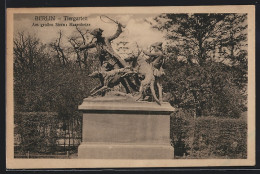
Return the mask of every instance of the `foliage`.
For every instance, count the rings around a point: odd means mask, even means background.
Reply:
[[[194,118],[192,118],[192,114],[186,111],[187,112],[179,110],[172,115],[171,114],[170,121],[170,136],[172,145],[174,148],[174,155],[176,156],[180,156],[187,155],[191,147],[192,135],[192,130],[194,125],[192,123],[194,122],[190,121]]]
[[[16,127],[15,128],[15,133],[19,134],[21,137],[20,148],[21,152],[29,152],[27,151],[36,152],[49,152],[55,150],[56,142],[57,138],[57,131],[58,125],[57,118],[57,114],[48,112],[17,112],[19,113],[15,113],[14,118]]]
[[[180,111],[180,113],[174,114],[171,118],[171,129],[172,139],[175,150],[175,156],[181,156],[186,155],[186,158],[247,158],[247,122],[243,119],[218,118],[216,117],[204,117],[196,118],[195,120],[185,116],[186,112]]]
[[[218,116],[239,117],[242,112],[246,110],[247,80],[247,35],[246,31],[247,27],[245,14],[162,14],[154,19],[158,23],[154,27],[164,32],[167,43],[165,46],[165,53],[167,58],[166,63],[165,92],[170,92],[176,97],[172,103],[175,107],[193,110],[195,116],[210,115]]]
[[[19,33],[13,42],[15,43],[14,50],[14,100],[15,112],[56,112],[58,116],[57,123],[62,123],[63,125],[64,134],[76,136],[81,135],[81,120],[80,115],[77,111],[77,106],[81,103],[83,98],[87,97],[91,88],[95,85],[96,82],[88,77],[88,69],[81,69],[73,60],[67,59],[65,64],[56,61],[56,58],[50,50],[48,45],[43,45],[35,36],[27,35],[23,33]],[[41,119],[42,124],[47,124],[48,120],[47,115],[46,118]],[[18,125],[25,124],[20,121],[17,122]],[[37,127],[35,127],[31,133],[35,133]],[[26,117],[27,121],[31,120],[33,118]],[[23,130],[22,133],[27,134]],[[26,142],[30,142],[30,140],[26,140]],[[32,143],[31,146],[35,146]],[[77,134],[74,133],[76,130]]]
[[[211,115],[218,116],[239,117],[241,113],[246,110],[246,106],[244,102],[246,101],[246,97],[243,91],[231,81],[235,78],[231,75],[233,74],[232,68],[222,63],[208,61],[206,64],[208,66],[203,67],[196,65],[191,65],[181,62],[175,61],[177,62],[171,63],[169,61],[164,82],[165,82],[164,86],[166,91],[173,93],[175,96],[175,100],[171,102],[175,107],[179,108],[188,109],[194,112],[194,116],[203,116]]]

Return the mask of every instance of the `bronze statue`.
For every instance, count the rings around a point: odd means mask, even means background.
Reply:
[[[148,56],[149,56],[149,57],[148,61],[151,62],[152,65],[154,69],[154,75],[157,77],[161,77],[164,73],[163,67],[164,63],[164,58],[162,50],[162,42],[157,42],[153,44],[149,47],[151,47],[151,51],[149,52],[144,50],[143,52]]]
[[[122,26],[119,22],[118,25],[118,27],[116,33],[113,35],[109,37],[103,37],[102,34],[103,30],[99,28],[94,29],[90,34],[94,36],[96,39],[97,40],[93,43],[91,43],[84,45],[78,48],[81,50],[92,48],[96,47],[101,66],[102,66],[104,61],[106,60],[107,61],[116,68],[122,68],[126,66],[126,62],[117,54],[114,51],[111,45],[111,41],[117,38],[122,32]]]
[[[161,78],[160,78],[164,73],[162,67],[164,61],[163,59],[163,55],[161,50],[162,43],[156,43],[150,46],[154,49],[154,53],[149,52],[147,51],[143,51],[144,54],[140,54],[137,60],[137,62],[138,66],[137,71],[139,74],[139,76],[144,76],[144,78],[141,82],[139,93],[137,100],[140,100],[141,98],[145,98],[145,96],[150,95],[146,93],[149,87],[150,88],[152,95],[152,96],[157,103],[160,104],[162,103],[162,91]],[[157,86],[159,95],[159,99],[157,98],[154,86],[156,84]],[[146,61],[144,58],[144,55],[148,55],[149,57]]]
[[[102,66],[104,61],[107,61],[111,66],[112,64],[113,69],[125,68],[127,65],[124,59],[121,58],[113,49],[111,45],[111,41],[117,38],[122,33],[122,29],[123,25],[118,22],[116,22],[118,26],[117,30],[115,34],[109,37],[106,37],[102,36],[102,34],[103,30],[99,28],[94,29],[90,34],[93,35],[96,40],[95,42],[84,45],[78,48],[81,50],[92,48],[96,48],[97,50],[98,57]],[[137,91],[139,89],[138,88],[129,78],[125,78],[120,81],[124,87],[127,93],[130,93],[130,89],[128,88],[128,84],[133,90]]]
[[[158,88],[159,94],[159,101],[162,102],[162,87],[161,76],[165,74],[164,71],[163,66],[164,68],[164,58],[162,50],[162,42],[157,42],[151,45],[151,52],[146,51],[142,51],[148,56],[150,56],[149,57],[148,61],[152,63],[151,64],[153,69],[153,75],[155,76],[155,80]]]
[[[94,29],[91,33],[96,40],[88,44],[79,47],[80,50],[83,50],[91,48],[97,48],[97,54],[101,64],[101,67],[99,71],[96,71],[88,76],[95,78],[99,78],[101,84],[93,89],[91,92],[91,96],[98,95],[104,96],[107,91],[121,83],[125,87],[126,93],[130,93],[128,86],[134,91],[138,91],[138,95],[135,96],[136,100],[145,99],[148,97],[154,99],[158,104],[162,104],[162,92],[161,77],[164,73],[163,67],[164,63],[164,58],[162,48],[162,42],[157,42],[151,45],[149,51],[142,50],[138,52],[138,56],[133,56],[123,59],[114,51],[111,45],[111,41],[117,38],[122,32],[123,25],[111,19],[113,22],[117,23],[117,30],[115,34],[109,37],[102,36],[103,30],[99,28]],[[147,59],[143,58],[148,55]],[[159,93],[156,96],[156,91]],[[157,90],[154,88],[157,87]]]

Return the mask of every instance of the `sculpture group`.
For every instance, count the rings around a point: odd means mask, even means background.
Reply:
[[[118,22],[113,20],[117,25],[117,30],[114,35],[107,37],[102,36],[103,30],[99,28],[94,29],[90,34],[95,38],[88,44],[82,46],[77,49],[82,50],[92,48],[96,48],[98,57],[101,65],[100,70],[96,71],[89,75],[91,77],[100,79],[100,85],[94,88],[91,92],[91,96],[99,95],[104,96],[112,88],[120,84],[124,87],[126,93],[131,93],[136,101],[141,100],[154,101],[161,105],[162,101],[162,91],[161,78],[164,73],[163,67],[164,63],[164,58],[162,50],[162,42],[157,42],[151,45],[149,51],[138,49],[138,55],[133,55],[128,57],[124,59],[119,56],[113,49],[111,45],[111,41],[117,38],[123,32],[122,28],[126,27]],[[143,58],[148,56],[148,58]]]

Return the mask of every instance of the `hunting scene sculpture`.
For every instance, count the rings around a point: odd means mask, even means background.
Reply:
[[[76,48],[81,51],[86,50],[92,48],[96,48],[98,58],[100,62],[100,66],[99,70],[92,73],[88,76],[95,78],[98,78],[100,82],[100,85],[91,90],[91,96],[104,96],[113,88],[118,85],[123,87],[126,94],[131,94],[133,98],[137,101],[141,100],[148,101],[154,101],[160,105],[162,102],[162,77],[164,74],[164,57],[162,47],[162,42],[157,42],[150,45],[149,50],[144,50],[139,48],[138,43],[136,43],[138,51],[137,55],[133,53],[131,55],[125,58],[120,57],[120,55],[115,52],[111,44],[112,41],[119,37],[123,30],[121,29],[126,27],[119,22],[107,17],[110,20],[117,24],[117,28],[116,32],[112,35],[108,37],[104,37],[102,34],[104,30],[97,28],[93,29],[90,33],[93,37],[92,41],[89,43]],[[119,95],[123,92],[118,91]]]

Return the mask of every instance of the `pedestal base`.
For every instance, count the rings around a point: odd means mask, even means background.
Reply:
[[[78,158],[95,159],[173,159],[174,157],[174,150],[172,146],[165,144],[133,144],[135,143],[129,144],[115,144],[95,143],[83,143],[79,146],[78,151]]]
[[[170,143],[170,114],[175,109],[171,107],[169,103],[163,103],[159,105],[153,102],[143,102],[129,101],[119,98],[105,98],[100,97],[100,98],[85,99],[83,103],[79,108],[83,113],[82,138],[82,142],[78,149],[78,158],[99,159],[173,159],[174,155],[174,150]]]

